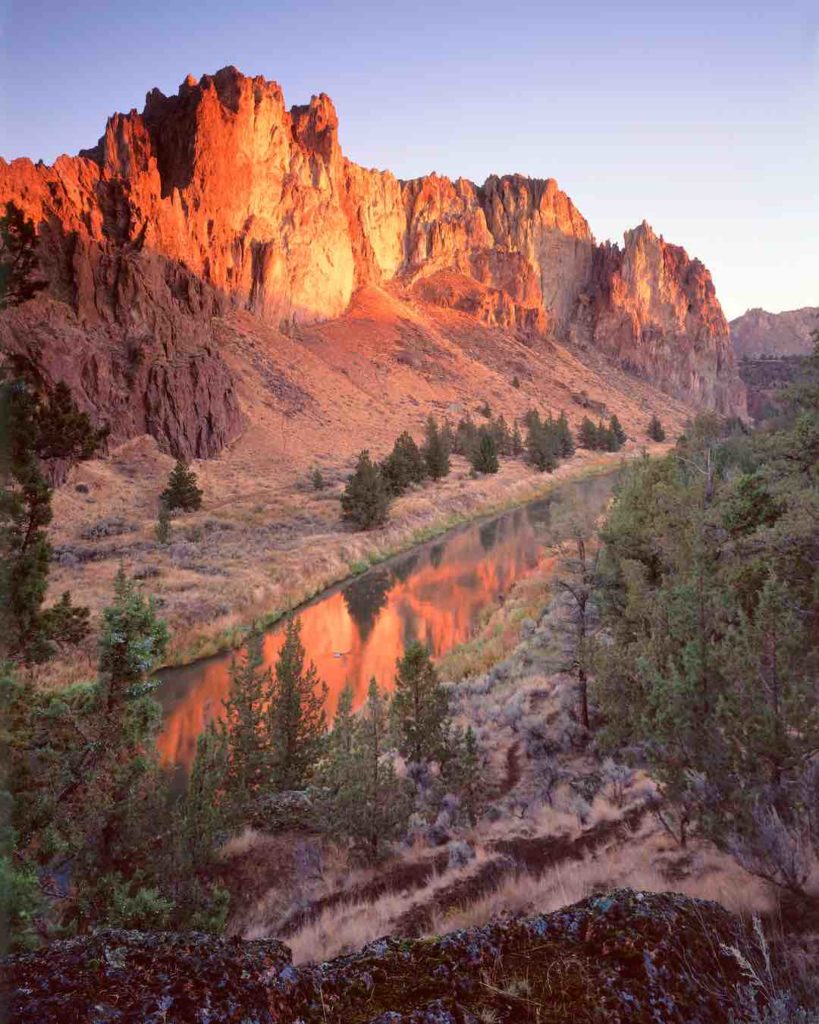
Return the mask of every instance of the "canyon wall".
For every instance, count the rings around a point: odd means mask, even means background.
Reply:
[[[728,412],[744,413],[743,388],[736,375],[727,327],[706,268],[643,226],[626,234],[625,247],[596,246],[587,222],[553,180],[491,176],[483,185],[431,175],[403,183],[387,172],[364,169],[342,156],[335,109],[325,94],[287,110],[279,85],[226,68],[212,76],[185,80],[175,97],[149,92],[143,111],[111,116],[99,144],[73,158],[61,157],[50,167],[23,159],[0,163],[0,203],[14,201],[37,226],[42,267],[50,294],[1,319],[0,344],[37,362],[44,379],[64,371],[92,406],[93,377],[111,380],[105,411],[123,405],[113,419],[114,439],[146,426],[168,449],[199,456],[211,454],[238,433],[241,424],[230,377],[210,334],[210,318],[237,304],[277,326],[341,316],[357,288],[365,284],[400,287],[421,300],[461,309],[489,323],[593,346],[676,395]],[[59,334],[57,303],[68,310],[59,350],[87,351],[70,374],[64,359],[50,356]],[[148,406],[137,391],[151,383],[131,366],[138,351],[140,364],[165,366]],[[197,410],[198,420],[177,442],[172,420],[186,408]],[[114,395],[129,365],[128,385]]]
[[[729,326],[735,355],[739,358],[757,359],[771,357],[806,356],[813,350],[813,335],[819,328],[819,307],[805,307],[774,314],[759,308],[750,309],[730,322]]]

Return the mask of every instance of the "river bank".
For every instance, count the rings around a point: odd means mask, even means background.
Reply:
[[[451,474],[440,483],[427,482],[394,502],[386,527],[366,533],[352,533],[340,520],[339,501],[346,475],[340,471],[323,490],[314,491],[307,482],[289,482],[228,494],[221,488],[217,463],[195,465],[206,495],[201,511],[174,519],[171,543],[161,546],[154,536],[156,496],[172,462],[144,438],[121,447],[110,460],[79,465],[56,498],[55,562],[50,587],[55,596],[70,587],[75,601],[89,605],[95,617],[110,599],[112,579],[121,564],[155,596],[173,637],[163,667],[182,665],[239,647],[251,622],[269,627],[289,609],[299,606],[326,589],[460,525],[505,511],[549,494],[558,485],[608,471],[644,450],[642,445],[631,441],[620,454],[580,452],[550,475],[537,473],[520,460],[503,459],[499,474],[474,478],[465,460],[455,457]],[[93,638],[83,650],[49,666],[46,680],[51,687],[89,678],[94,673],[95,653]]]

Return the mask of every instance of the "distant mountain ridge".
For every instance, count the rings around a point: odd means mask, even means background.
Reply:
[[[799,356],[809,354],[812,349],[812,333],[819,328],[819,306],[808,307],[777,313],[771,313],[759,308],[748,309],[743,315],[730,321],[729,325],[734,352],[738,358],[758,358],[768,356]]]

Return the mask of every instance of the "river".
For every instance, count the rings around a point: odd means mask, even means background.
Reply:
[[[340,692],[348,681],[353,686],[355,706],[363,703],[370,678],[374,676],[383,688],[392,689],[396,662],[409,642],[417,639],[427,644],[436,658],[472,637],[486,609],[502,600],[516,581],[553,561],[553,546],[565,529],[566,514],[576,510],[598,514],[610,496],[616,472],[560,484],[546,497],[491,518],[462,526],[331,588],[297,610],[305,652],[328,687],[327,719],[332,719]],[[157,694],[165,716],[158,749],[164,762],[186,771],[194,760],[197,738],[211,717],[221,715],[229,687],[232,654],[227,653],[161,672]],[[281,622],[265,633],[264,662],[274,665],[284,635]]]

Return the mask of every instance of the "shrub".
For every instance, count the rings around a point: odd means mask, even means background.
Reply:
[[[348,480],[341,502],[343,518],[360,529],[366,530],[374,528],[386,522],[389,505],[389,497],[386,486],[379,468],[372,462],[368,450],[363,450],[359,455],[355,470]]]
[[[185,511],[195,511],[201,508],[203,491],[198,487],[196,474],[191,470],[183,459],[178,459],[169,477],[168,483],[160,498],[170,511],[178,509]]]

